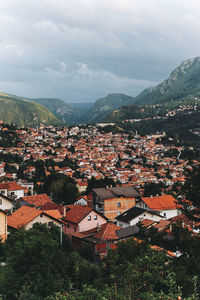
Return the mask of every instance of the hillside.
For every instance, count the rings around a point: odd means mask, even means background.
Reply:
[[[60,125],[63,123],[57,119],[51,112],[44,107],[38,104],[31,102],[28,100],[15,96],[7,95],[9,94],[0,93],[0,120],[4,120],[2,121],[9,123],[13,123],[19,126],[37,126],[41,123],[51,125]]]
[[[146,89],[140,94],[135,98],[135,104],[140,105],[147,105],[159,103],[165,103],[171,101],[179,101],[189,99],[191,100],[200,97],[200,57],[184,60],[182,64],[171,73],[169,78],[161,83],[155,87],[153,87]]]
[[[116,93],[112,93],[114,94],[110,94],[105,97],[98,99],[86,113],[85,116],[85,121],[88,122],[93,123],[101,121],[103,119],[113,111],[124,105],[126,105],[134,102],[134,98],[133,97],[122,94]]]

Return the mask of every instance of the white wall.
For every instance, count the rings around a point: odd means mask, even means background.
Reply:
[[[123,228],[134,225],[141,221],[145,219],[149,219],[153,221],[157,221],[155,222],[162,220],[163,218],[159,216],[152,214],[146,211],[146,212],[143,213],[137,217],[131,220],[130,223],[120,222],[122,221],[117,221],[117,225]]]
[[[16,197],[14,198],[19,199],[20,197],[24,197],[24,190],[14,190],[12,191],[8,191],[8,196],[12,196],[10,197],[14,196],[12,194],[13,192]]]
[[[180,214],[179,213],[178,209],[173,209],[175,210],[164,210],[160,212],[162,216],[163,215],[165,218],[166,219],[168,219],[176,216]]]
[[[14,206],[14,204],[10,201],[2,197],[1,196],[0,194],[0,209],[5,210],[9,210],[13,208]]]
[[[60,227],[61,225],[60,223],[56,221],[45,215],[42,215],[42,218],[41,215],[40,215],[38,216],[33,220],[26,225],[25,228],[25,229],[29,230],[28,229],[32,228],[33,224],[37,223],[46,224],[48,225],[49,222],[53,222],[54,225],[55,223],[55,225]]]

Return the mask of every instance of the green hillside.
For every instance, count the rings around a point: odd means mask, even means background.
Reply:
[[[3,120],[4,122],[11,123],[15,124],[19,126],[37,126],[41,123],[49,125],[62,125],[61,121],[56,118],[51,112],[44,107],[38,104],[31,102],[28,100],[21,98],[13,96],[8,95],[3,93],[0,93],[0,120]]]
[[[101,121],[114,110],[119,109],[121,106],[129,104],[134,102],[134,98],[133,97],[122,94],[116,93],[112,93],[114,94],[110,94],[105,97],[98,99],[87,112],[85,115],[85,121],[89,123],[93,123]]]

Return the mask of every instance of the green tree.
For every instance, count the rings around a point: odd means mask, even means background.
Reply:
[[[148,197],[152,195],[153,196],[160,195],[162,191],[162,184],[158,183],[159,184],[155,183],[151,182],[153,183],[146,183],[144,186],[144,197]]]
[[[104,187],[108,186],[112,186],[114,187],[116,186],[116,182],[111,178],[107,177],[101,179],[97,179],[94,177],[93,177],[89,180],[88,181],[88,186],[86,192],[87,195],[89,193],[93,190],[91,189]]]
[[[78,190],[76,186],[76,182],[70,177],[66,176],[62,174],[55,173],[50,175],[45,179],[45,181],[43,187],[43,189],[46,193],[50,195],[52,194],[53,199],[56,203],[73,204],[78,195]]]
[[[0,293],[4,295],[5,299],[13,300],[18,299],[24,294],[31,294],[36,297],[30,299],[42,299],[46,296],[65,289],[69,286],[69,278],[66,267],[67,263],[67,251],[60,246],[60,233],[57,227],[54,226],[50,229],[44,225],[36,224],[33,228],[27,231],[23,229],[17,231],[10,235],[5,245],[5,261],[6,265],[4,266],[0,289]]]

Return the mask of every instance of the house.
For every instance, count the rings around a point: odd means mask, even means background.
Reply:
[[[144,197],[136,201],[136,207],[138,207],[149,210],[154,211],[158,213],[166,219],[168,219],[178,215],[180,212],[176,199],[171,195],[168,195],[164,194],[160,196],[150,197]]]
[[[72,241],[73,245],[77,248],[81,248],[86,247],[91,250],[93,254],[96,259],[100,259],[106,256],[107,254],[108,249],[112,248],[120,241],[125,240],[128,238],[132,237],[138,233],[139,231],[138,227],[135,225],[125,228],[121,228],[115,224],[111,222],[107,222],[107,223],[87,231],[81,232],[77,232],[72,234]]]
[[[102,214],[109,219],[113,219],[135,205],[135,199],[139,197],[140,196],[138,192],[131,186],[122,186],[120,187],[100,188],[96,188],[92,190],[93,194],[92,196],[93,198],[93,207]]]
[[[102,258],[106,256],[107,252],[107,251],[110,247],[111,244],[118,241],[120,239],[119,238],[116,232],[120,230],[120,227],[115,224],[109,222],[102,225],[100,225],[90,230],[89,230],[82,232],[74,232],[72,235],[72,244],[77,248],[82,248],[86,247],[91,250],[93,254],[96,258],[97,260]]]
[[[0,177],[4,177],[6,173],[5,173],[4,169],[6,164],[4,162],[0,162]]]
[[[6,211],[11,211],[11,213],[13,209],[16,204],[16,201],[12,199],[11,199],[6,196],[2,194],[0,194],[0,209]]]
[[[3,182],[5,183],[0,183],[0,193],[4,195],[13,199],[19,199],[19,198],[24,196],[24,192],[26,189],[26,188],[19,185],[15,182]]]
[[[7,216],[6,212],[0,209],[0,241],[1,239],[3,243],[7,238]]]
[[[64,223],[64,233],[69,234],[71,234],[75,232],[81,232],[95,228],[104,224],[107,223],[107,219],[103,216],[93,209],[86,206],[76,205],[69,205],[67,207],[65,215],[63,219]]]
[[[87,196],[81,196],[75,200],[77,201],[73,203],[75,204],[73,205],[78,205],[76,204],[83,206],[88,206]]]
[[[133,207],[131,208],[122,214],[118,216],[115,218],[117,222],[116,224],[122,228],[123,228],[137,224],[139,222],[140,222],[145,219],[149,219],[155,221],[159,221],[164,217],[160,215],[159,212],[153,211],[138,207]]]
[[[44,211],[42,211],[33,207],[23,206],[22,206],[12,214],[13,215],[8,216],[7,221],[8,227],[10,231],[15,230],[16,230],[23,227],[26,229],[30,229],[35,223],[48,224],[46,225],[50,226],[53,224],[62,228],[62,224],[64,223],[60,220],[51,215]]]
[[[47,194],[37,194],[39,195],[25,196],[20,198],[18,202],[19,202],[20,206],[26,205],[29,206],[35,206],[36,208],[40,208],[46,204],[47,203],[52,202],[50,198],[49,198]]]

